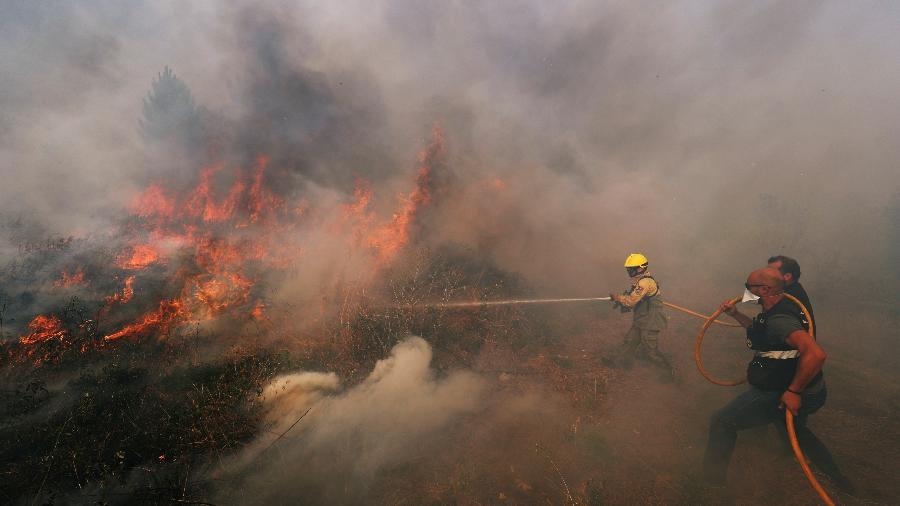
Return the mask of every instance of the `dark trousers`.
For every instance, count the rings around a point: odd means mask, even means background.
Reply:
[[[661,366],[667,370],[671,369],[671,364],[669,359],[659,350],[659,330],[650,330],[641,328],[633,324],[624,337],[623,342],[618,354],[618,361],[623,365],[630,366],[635,357],[643,357],[655,364]]]
[[[773,423],[779,425],[779,433],[787,437],[784,410],[777,409],[783,392],[761,390],[751,386],[747,391],[739,395],[724,407],[713,414],[710,420],[709,439],[703,462],[703,472],[707,481],[716,484],[724,484],[726,480],[727,470],[735,445],[738,431]],[[827,392],[824,383],[813,392],[803,394],[800,412],[794,419],[795,430],[799,444],[805,455],[823,472],[835,481],[844,479],[827,448],[806,426],[807,417],[823,406],[827,396]]]

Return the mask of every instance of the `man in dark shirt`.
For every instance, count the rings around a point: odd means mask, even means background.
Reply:
[[[777,255],[769,258],[767,262],[768,266],[773,268],[778,269],[784,282],[784,291],[798,299],[809,311],[809,316],[815,322],[814,312],[807,292],[799,281],[801,273],[799,263],[793,258],[782,255]]]
[[[722,304],[722,310],[737,320],[747,331],[748,345],[756,352],[747,369],[747,378],[750,388],[711,416],[709,439],[703,462],[704,478],[712,485],[725,485],[728,465],[735,446],[738,431],[772,423],[785,424],[783,409],[789,409],[795,416],[795,428],[800,445],[817,466],[845,491],[852,491],[852,486],[837,467],[826,447],[806,426],[806,418],[824,405],[827,395],[822,369],[826,356],[824,351],[809,333],[796,306],[784,296],[784,279],[777,269],[769,267],[751,272],[744,287],[759,297],[763,311],[753,319],[737,310],[730,300]]]

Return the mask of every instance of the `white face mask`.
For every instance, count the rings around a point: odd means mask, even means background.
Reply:
[[[744,302],[757,301],[761,298],[760,297],[751,293],[746,287],[741,301],[743,304]]]

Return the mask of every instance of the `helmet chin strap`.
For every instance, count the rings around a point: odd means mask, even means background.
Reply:
[[[634,278],[640,276],[644,274],[648,271],[648,267],[628,267],[626,269],[628,274],[630,278]]]

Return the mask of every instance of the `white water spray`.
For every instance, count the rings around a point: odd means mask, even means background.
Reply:
[[[505,305],[532,304],[571,302],[588,301],[609,301],[612,297],[595,297],[591,298],[568,298],[546,299],[515,299],[484,301],[462,302],[447,302],[435,303],[415,304],[411,307],[442,308],[467,307]]]

